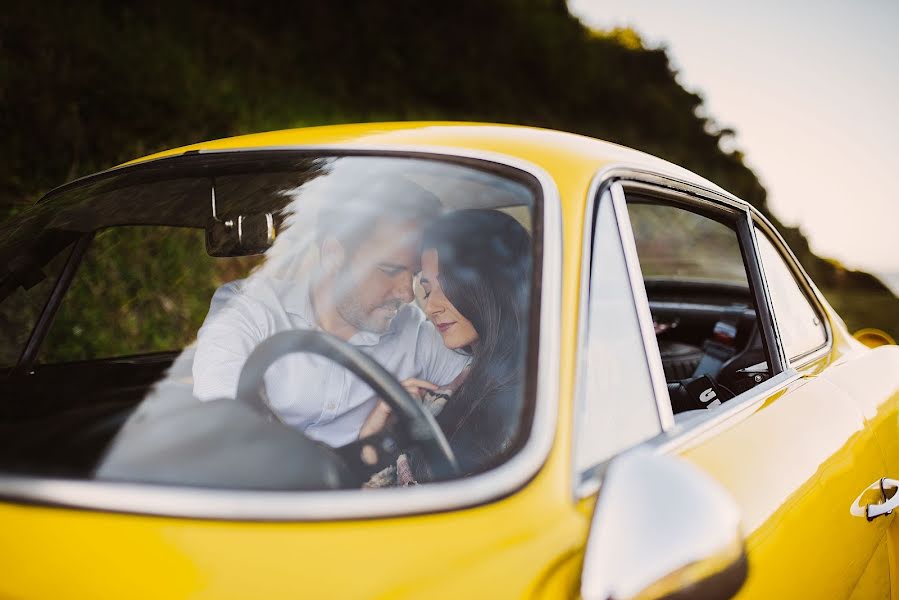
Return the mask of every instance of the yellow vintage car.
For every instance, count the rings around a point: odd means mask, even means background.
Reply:
[[[890,512],[899,502],[899,349],[888,344],[871,350],[853,338],[761,213],[706,179],[652,156],[586,137],[534,128],[460,123],[394,123],[318,127],[236,137],[163,152],[66,184],[0,226],[0,434],[0,598],[899,598],[899,528]]]

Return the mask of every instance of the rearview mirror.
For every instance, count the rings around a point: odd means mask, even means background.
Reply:
[[[239,215],[228,218],[210,218],[206,226],[206,248],[209,255],[215,257],[231,257],[261,254],[268,250],[272,245],[276,236],[275,222],[272,213]]]
[[[603,481],[593,518],[583,566],[581,593],[584,600],[686,598],[731,598],[740,589],[747,575],[747,565],[741,532],[739,511],[730,496],[707,475],[683,460],[644,451],[636,451],[624,455],[612,462]]]

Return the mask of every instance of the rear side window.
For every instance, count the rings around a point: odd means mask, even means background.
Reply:
[[[775,317],[787,357],[793,361],[822,347],[827,342],[827,336],[823,321],[799,285],[792,271],[766,235],[757,230],[758,245],[765,276],[770,292]]]
[[[597,212],[591,264],[589,305],[586,345],[585,391],[577,421],[576,467],[580,473],[618,453],[663,431],[647,358],[647,350],[641,331],[624,248],[618,234],[619,225],[610,193],[606,192],[600,200]]]

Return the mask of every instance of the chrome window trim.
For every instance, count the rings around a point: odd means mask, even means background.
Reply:
[[[299,492],[220,490],[145,484],[74,480],[0,475],[0,502],[14,502],[136,514],[199,519],[264,521],[313,521],[389,517],[456,510],[490,502],[514,492],[526,485],[542,467],[552,447],[557,422],[561,335],[562,231],[560,194],[554,180],[545,170],[528,161],[493,152],[420,145],[382,145],[326,144],[203,151],[199,153],[250,152],[269,150],[369,153],[376,156],[459,158],[516,169],[536,178],[543,195],[543,220],[541,298],[539,318],[540,345],[538,349],[534,416],[530,435],[522,448],[505,463],[485,473],[454,481],[431,483],[427,485],[362,492],[354,490]],[[165,160],[172,157],[162,157],[137,164]],[[115,168],[108,171],[127,168],[135,164]]]
[[[773,302],[767,277],[764,270],[752,220],[750,208],[748,203],[744,210],[743,218],[738,226],[738,233],[741,237],[741,242],[747,241],[750,246],[747,250],[752,253],[751,262],[745,266],[749,269],[749,278],[751,287],[754,279],[753,275],[757,275],[760,284],[760,289],[755,291],[757,304],[760,293],[762,301],[756,308],[760,323],[761,335],[772,362],[769,366],[773,375],[789,368],[782,342],[777,320],[774,313]],[[771,331],[766,331],[764,319],[767,319]],[[758,270],[757,274],[752,273],[754,268]]]
[[[665,187],[661,187],[660,183],[649,183],[639,180],[632,180],[624,179],[627,185],[628,190],[671,201],[676,207],[683,207],[698,208],[723,214],[730,217],[734,217],[746,213],[745,207],[723,195],[719,200],[710,200],[700,194],[707,193],[703,189],[692,186],[682,188],[674,187],[670,184]],[[684,193],[691,194],[689,199],[684,199]]]
[[[822,358],[831,352],[833,344],[833,332],[824,306],[826,299],[811,279],[785,241],[773,225],[756,209],[749,206],[750,222],[753,229],[753,235],[757,234],[758,228],[768,237],[774,248],[793,275],[802,293],[810,303],[817,316],[823,323],[825,331],[825,342],[820,346],[792,358],[787,358],[784,350],[786,364],[795,369],[800,369]],[[772,315],[774,313],[772,304]]]
[[[657,341],[654,331],[653,322],[638,256],[630,218],[627,210],[623,187],[620,182],[613,182],[610,188],[612,204],[617,222],[620,241],[622,245],[632,294],[634,301],[650,378],[662,432],[674,427],[674,419]]]
[[[790,360],[790,367],[798,370],[806,367],[829,355],[832,349],[832,344],[829,339],[823,346]],[[825,331],[830,329],[827,318],[822,319],[825,325]]]
[[[592,250],[592,221],[599,195],[605,188],[621,181],[622,187],[655,193],[667,191],[672,199],[729,212],[745,222],[752,233],[752,250],[760,269],[763,269],[755,240],[755,220],[763,223],[776,234],[776,238],[783,247],[787,246],[760,212],[746,202],[721,189],[706,186],[624,164],[613,164],[600,169],[594,176],[588,191],[584,216],[585,223],[581,259],[582,263],[578,315],[578,354],[575,377],[575,409],[573,415],[577,416],[584,403],[585,371],[586,312],[588,307],[589,285],[589,263]],[[678,450],[704,436],[713,435],[722,429],[731,418],[745,417],[771,396],[800,378],[795,366],[786,361],[779,333],[777,334],[775,351],[781,358],[784,370],[770,379],[716,408],[707,410],[709,414],[685,424],[678,424],[645,443],[667,453]],[[601,477],[610,459],[579,472],[576,466],[577,436],[580,435],[576,421],[572,443],[571,467],[573,500],[577,501],[596,493],[600,486]],[[770,314],[774,314],[767,282],[762,270],[762,294]],[[671,403],[665,387],[665,398]],[[808,282],[808,277],[803,270],[804,280]],[[829,324],[825,318],[825,327],[829,329]],[[776,321],[772,319],[776,332]]]

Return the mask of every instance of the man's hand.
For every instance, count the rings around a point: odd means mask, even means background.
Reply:
[[[418,400],[422,399],[425,390],[436,391],[438,386],[430,382],[424,380],[413,378],[409,378],[402,382],[403,386],[412,397]]]
[[[360,439],[367,437],[383,429],[390,415],[390,408],[384,401],[379,400],[377,404],[361,427],[358,437]]]
[[[380,400],[367,418],[360,430],[359,437],[360,439],[376,433],[384,428],[391,413],[390,407],[382,400]],[[413,378],[409,378],[401,382],[405,390],[415,399],[421,401],[426,390],[435,391],[439,388],[434,384],[424,380]]]

